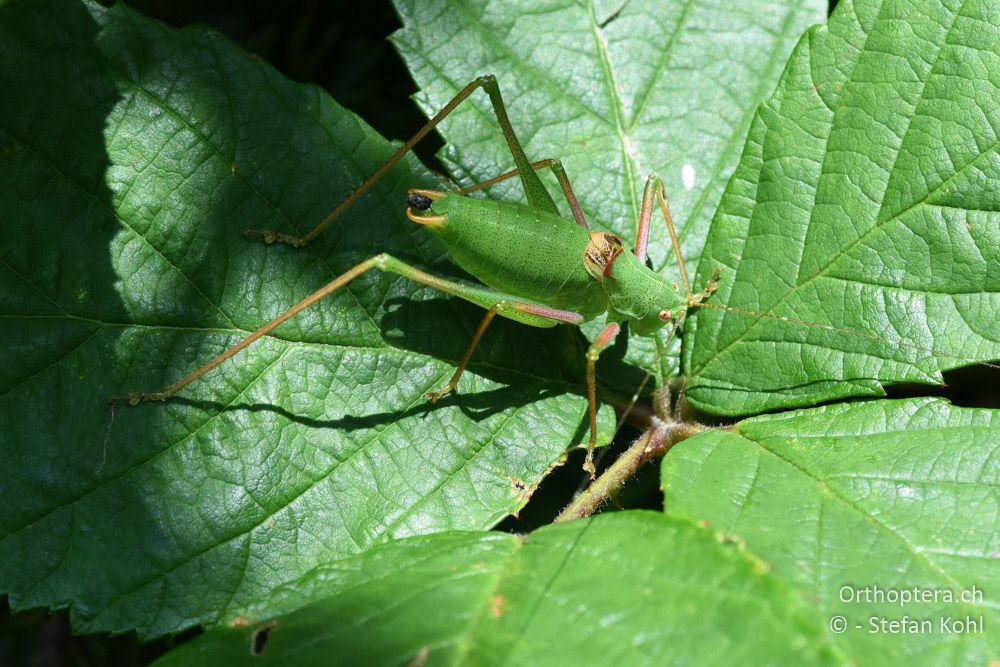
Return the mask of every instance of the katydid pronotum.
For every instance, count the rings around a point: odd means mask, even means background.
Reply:
[[[586,371],[590,432],[584,469],[594,476],[593,453],[597,443],[595,361],[627,322],[633,334],[651,336],[668,326],[673,335],[691,308],[708,307],[817,327],[848,335],[869,338],[868,334],[707,302],[717,287],[718,269],[700,291],[692,292],[662,181],[653,174],[646,179],[633,251],[629,252],[618,235],[590,230],[567,175],[557,158],[529,162],[511,124],[495,77],[485,75],[469,83],[388,160],[310,231],[300,238],[268,230],[248,230],[246,234],[269,243],[280,242],[299,247],[307,245],[367,191],[442,120],[480,87],[487,93],[516,168],[477,185],[449,192],[420,189],[410,190],[406,216],[441,239],[455,263],[484,284],[476,285],[441,279],[383,252],[359,263],[191,373],[158,392],[129,394],[126,398],[134,405],[144,401],[166,400],[305,309],[372,269],[394,273],[487,309],[455,371],[445,386],[426,395],[432,403],[454,389],[490,322],[498,315],[532,326],[551,327],[561,323],[578,325],[606,314],[607,324],[588,349]],[[678,282],[672,282],[645,264],[651,220],[655,207],[663,215],[678,264]],[[515,176],[519,177],[529,205],[472,198],[464,196]],[[554,173],[574,218],[564,219],[536,172],[546,167]]]

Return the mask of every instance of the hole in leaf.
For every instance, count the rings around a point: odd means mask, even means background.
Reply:
[[[268,643],[271,631],[277,624],[273,622],[256,629],[252,634],[251,639],[251,646],[250,651],[251,655],[258,656],[262,654]]]

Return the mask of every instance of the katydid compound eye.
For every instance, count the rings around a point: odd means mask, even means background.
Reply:
[[[418,210],[428,210],[431,206],[433,202],[432,202],[431,198],[423,194],[417,193],[411,193],[407,198],[407,203],[409,206]]]
[[[670,311],[666,310],[662,310],[658,313],[658,317],[663,321],[667,321],[671,318],[671,314]]]

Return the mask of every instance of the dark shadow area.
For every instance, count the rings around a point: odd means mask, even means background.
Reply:
[[[977,365],[943,372],[944,386],[913,384],[904,384],[886,387],[888,397],[898,399],[925,396],[935,396],[944,398],[956,406],[976,408],[1000,408],[1000,367]]]
[[[532,495],[528,503],[517,515],[509,516],[493,530],[518,534],[524,534],[551,523],[572,499],[589,484],[589,477],[583,469],[585,451],[579,447],[569,452],[564,463],[545,477]],[[641,467],[637,475],[630,479],[614,498],[607,503],[602,511],[618,511],[628,509],[642,509],[661,510],[663,506],[663,496],[659,486],[659,466],[657,461]],[[640,434],[634,429],[625,426],[610,445],[600,450],[596,459],[598,474],[602,472],[624,452]]]
[[[133,633],[115,636],[104,634],[72,635],[67,611],[49,612],[38,609],[11,614],[6,596],[0,596],[0,665],[12,667],[27,665],[34,667],[78,667],[82,665],[148,665],[161,655],[201,634],[202,630],[195,628],[174,636],[151,642],[139,642]]]
[[[203,23],[228,36],[245,49],[260,56],[292,80],[319,84],[336,100],[359,115],[388,139],[407,140],[427,121],[414,103],[399,103],[412,95],[416,88],[406,68],[387,38],[402,26],[389,1],[367,2],[363,7],[347,0],[292,0],[278,4],[267,0],[253,0],[235,3],[230,0],[126,0],[126,4],[148,16],[177,27]],[[442,173],[446,171],[435,156],[444,143],[435,131],[414,149],[423,164]]]
[[[480,421],[523,402],[523,393],[513,388],[505,387],[496,390],[467,395],[452,392],[433,404],[429,400],[410,408],[362,415],[348,415],[333,419],[314,418],[302,416],[276,405],[261,403],[241,403],[227,404],[215,401],[206,401],[177,396],[170,400],[171,404],[185,405],[207,411],[221,413],[230,412],[271,413],[312,429],[330,429],[340,431],[351,431],[371,428],[395,422],[408,417],[426,415],[435,410],[450,406],[457,407],[467,417],[473,421]],[[532,400],[541,400],[561,393],[553,390],[544,389],[532,396]],[[155,408],[155,404],[147,404],[147,409]],[[122,405],[120,409],[129,409]]]

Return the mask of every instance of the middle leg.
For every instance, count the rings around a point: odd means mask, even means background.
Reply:
[[[596,448],[597,430],[596,372],[595,367],[600,354],[617,336],[620,331],[620,325],[616,323],[609,323],[589,347],[587,354],[587,385],[590,428],[590,438],[588,443],[586,459],[584,465],[584,470],[590,474],[591,478],[595,477],[596,470],[593,460],[593,453]]]
[[[529,165],[533,170],[550,168],[557,179],[577,224],[586,229],[589,228],[570,181],[560,160],[549,158],[534,162]],[[460,188],[457,192],[461,194],[466,194],[484,189],[519,175],[518,169],[514,169],[487,180],[465,188]]]

